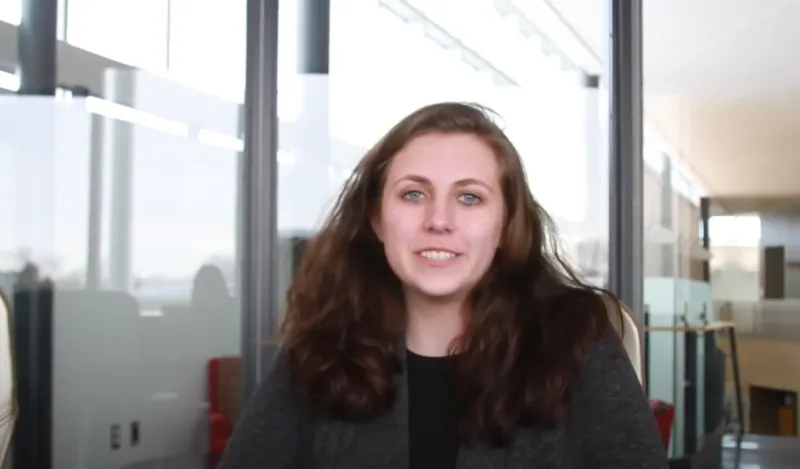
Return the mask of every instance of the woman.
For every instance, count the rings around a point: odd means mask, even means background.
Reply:
[[[443,103],[422,108],[402,120],[363,158],[345,187],[326,223],[310,244],[288,294],[283,348],[273,369],[243,415],[220,466],[225,469],[368,469],[466,469],[535,468],[585,469],[667,468],[666,457],[643,391],[610,323],[604,293],[581,283],[545,243],[553,238],[548,217],[531,196],[518,152],[484,109],[467,104]]]

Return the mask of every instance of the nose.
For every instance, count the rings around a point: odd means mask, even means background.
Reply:
[[[425,230],[432,233],[449,233],[453,231],[453,218],[452,207],[444,200],[439,200],[437,201],[433,201],[427,205],[425,216]]]

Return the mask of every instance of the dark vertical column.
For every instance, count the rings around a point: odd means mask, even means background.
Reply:
[[[609,288],[638,315],[638,322],[642,325],[643,303],[643,286],[642,141],[643,112],[642,107],[642,0],[608,0],[610,36],[608,68],[610,95],[610,220],[610,261]]]
[[[325,75],[329,74],[330,28],[330,0],[298,0],[298,72],[302,74],[320,74]]]
[[[58,0],[22,0],[22,14],[21,21],[18,31],[18,57],[20,73],[20,94],[35,95],[54,95],[56,90],[57,62],[56,50],[57,46],[57,34]]]
[[[698,368],[698,343],[702,334],[695,331],[689,331],[684,334],[684,348],[683,352],[684,370],[684,376],[682,389],[684,406],[683,411],[683,447],[685,454],[694,454],[697,450],[699,433],[697,428],[699,405],[698,398],[701,379],[705,378]]]
[[[27,278],[22,272],[13,296],[15,320],[14,324],[17,349],[15,364],[18,374],[18,402],[20,414],[13,442],[12,455],[14,467],[23,468],[50,469],[52,465],[52,404],[53,290],[51,282],[39,282],[37,278]],[[22,0],[22,14],[18,34],[18,56],[20,79],[19,93],[25,95],[54,96],[56,90],[57,58],[56,54],[57,36],[58,0]],[[32,164],[53,154],[53,139],[54,124],[52,115],[26,114],[22,118],[28,121],[24,127],[36,128],[36,134],[21,143],[26,152],[26,164]],[[38,181],[46,185],[48,179],[46,174],[37,174]],[[36,271],[31,265],[30,272]]]
[[[728,330],[728,336],[730,343],[730,347],[735,390],[736,406],[738,428],[737,431],[737,437],[741,438],[745,431],[745,420],[742,389],[740,373],[740,366],[737,346],[735,328],[731,326]]]
[[[269,346],[277,334],[278,312],[275,307],[277,279],[274,260],[276,256],[277,196],[277,157],[278,135],[277,101],[278,27],[278,0],[247,0],[246,84],[244,110],[244,149],[242,171],[244,214],[242,234],[242,305],[243,397],[248,399],[263,376],[266,361],[271,359]]]
[[[19,415],[13,440],[12,453],[12,463],[14,468],[25,468],[48,469],[52,468],[52,380],[53,308],[54,292],[51,281],[39,279],[35,265],[28,265],[19,275],[14,289],[12,310],[14,317],[13,322],[16,352],[14,363],[17,375],[17,394]]]
[[[711,215],[711,200],[707,197],[702,197],[700,201],[700,207],[701,229],[702,236],[700,242],[701,246],[706,250],[710,250],[710,241],[709,222]],[[703,281],[710,282],[710,263],[707,259],[703,261]]]

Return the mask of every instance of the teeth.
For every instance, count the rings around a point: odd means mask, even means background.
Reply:
[[[449,252],[443,251],[424,251],[419,254],[423,257],[429,260],[442,261],[451,259],[455,257],[455,254]]]

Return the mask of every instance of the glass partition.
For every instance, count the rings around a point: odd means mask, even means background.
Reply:
[[[242,390],[241,227],[242,131],[240,102],[196,90],[165,76],[126,67],[68,43],[59,43],[59,74],[91,90],[92,97],[80,97],[60,89],[56,97],[0,95],[0,254],[0,287],[11,298],[15,319],[21,420],[13,449],[14,467],[178,467],[212,463],[221,453],[240,412]],[[87,21],[106,22],[105,11],[95,9]],[[96,42],[111,34],[107,26],[95,26]],[[12,75],[0,84],[13,92],[19,81]],[[162,60],[145,49],[137,51],[149,60]]]

